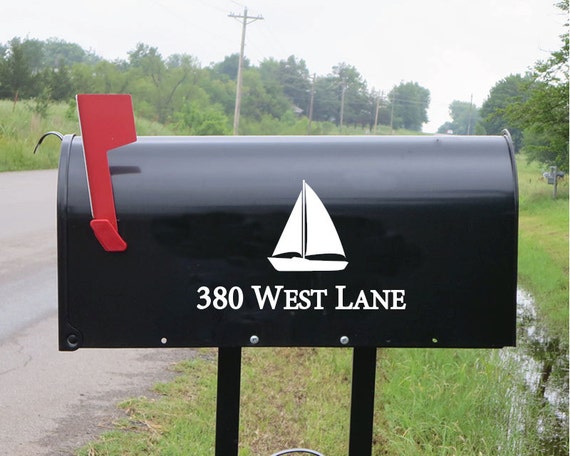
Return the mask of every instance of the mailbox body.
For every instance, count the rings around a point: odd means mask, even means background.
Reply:
[[[62,146],[58,188],[59,338],[61,351],[86,347],[316,346],[497,347],[515,344],[517,235],[518,213],[516,174],[512,147],[507,137],[140,137],[136,142],[108,152],[119,231],[128,246],[125,252],[106,252],[92,234],[89,196],[81,137],[65,136]],[[309,201],[316,193],[339,237],[347,263],[342,270],[277,270],[269,260],[301,204],[306,208],[299,224],[306,245],[329,235],[315,236],[315,216],[309,214]]]

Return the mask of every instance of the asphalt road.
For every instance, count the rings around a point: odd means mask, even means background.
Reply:
[[[77,448],[112,426],[112,421],[122,414],[114,405],[120,400],[139,395],[153,395],[149,387],[160,381],[166,381],[174,375],[169,368],[174,362],[194,356],[190,349],[133,350],[79,350],[75,352],[59,352],[57,346],[56,195],[57,171],[51,170],[10,173],[0,173],[0,455],[21,456],[58,455],[72,455]]]

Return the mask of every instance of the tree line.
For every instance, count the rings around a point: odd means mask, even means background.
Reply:
[[[198,135],[220,135],[231,134],[239,56],[234,54],[204,68],[191,54],[177,54],[163,57],[157,48],[141,43],[129,52],[126,60],[108,61],[76,44],[57,39],[40,40],[15,38],[0,46],[0,99],[35,99],[39,111],[46,108],[52,100],[72,103],[76,93],[129,93],[134,96],[137,115],[168,125],[181,134]],[[256,66],[246,59],[244,63],[240,134],[325,134],[331,132],[343,132],[343,128],[353,125],[374,134],[377,124],[420,132],[428,113],[431,92],[414,81],[402,82],[385,94],[372,90],[354,65],[343,63],[333,66],[329,74],[317,75],[310,72],[304,60],[293,55],[281,60],[267,58]],[[439,127],[439,133],[468,134],[500,134],[505,128],[511,132],[517,150],[523,149],[533,159],[568,171],[568,23],[566,23],[561,48],[551,54],[547,60],[536,62],[525,75],[509,75],[496,83],[480,108],[467,101],[455,100],[449,106],[450,121]],[[556,6],[568,13],[568,0],[563,0]]]
[[[40,40],[15,38],[0,46],[0,99],[33,99],[53,101],[69,101],[77,93],[131,93],[136,101],[137,114],[167,124],[171,124],[188,134],[227,134],[234,109],[237,70],[239,58],[237,54],[227,56],[224,60],[203,68],[195,57],[185,54],[177,54],[163,57],[156,47],[141,43],[128,53],[128,59],[111,62],[83,49],[79,45],[56,39]],[[292,55],[284,60],[268,59],[255,66],[245,59],[244,66],[241,114],[247,133],[254,133],[280,123],[293,124],[300,119],[340,126],[357,126],[370,129],[377,123],[421,132],[422,124],[426,122],[430,99],[429,91],[415,82],[402,82],[383,97],[369,87],[356,67],[343,63],[336,64],[328,75],[318,76],[310,73],[305,61]]]

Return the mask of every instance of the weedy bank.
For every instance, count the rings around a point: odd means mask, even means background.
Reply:
[[[538,164],[529,164],[522,160],[518,161],[520,196],[519,284],[532,293],[539,307],[541,317],[553,335],[567,340],[569,315],[568,310],[568,288],[569,266],[568,260],[569,218],[568,214],[569,194],[568,176],[558,181],[558,195],[556,199],[552,199],[552,185],[548,185],[542,174],[543,170]]]
[[[525,384],[525,373],[520,371],[520,357],[505,356],[516,348],[503,350],[445,349],[380,349],[378,359],[375,412],[374,455],[508,455],[568,454],[568,434],[553,424],[553,434],[545,434],[544,427],[557,418],[544,399],[544,388],[540,388],[542,397]],[[352,352],[346,349],[300,348],[244,349],[242,368],[242,400],[240,434],[240,456],[267,455],[286,448],[300,447],[313,448],[328,456],[347,455]],[[155,396],[129,399],[118,406],[126,411],[125,418],[115,424],[115,429],[79,451],[80,455],[155,455],[214,454],[216,377],[216,350],[199,350],[195,359],[179,364],[175,368],[180,374],[173,382],[155,386]],[[520,247],[519,262],[520,284],[536,296],[541,323],[566,351],[568,346],[568,181],[560,182],[559,200],[551,200],[551,190],[542,177],[540,166],[528,164],[519,156],[520,210]],[[567,363],[563,380],[567,392],[568,372]]]
[[[61,104],[46,107],[30,101],[21,101],[16,104],[5,100],[0,100],[0,171],[12,171],[32,169],[47,169],[56,167],[59,159],[60,142],[56,140],[45,141],[39,153],[35,155],[32,152],[40,137],[47,131],[74,132],[78,130],[77,124],[66,115],[67,107]]]
[[[80,131],[75,104],[51,103],[47,104],[33,100],[24,100],[15,104],[11,101],[5,100],[0,100],[0,171],[13,171],[57,168],[60,154],[60,143],[55,137],[44,140],[37,154],[33,154],[34,149],[41,136],[48,131],[56,131],[65,134],[80,134]],[[136,118],[137,129],[141,135],[169,135],[174,134],[172,130],[158,123],[142,118]]]

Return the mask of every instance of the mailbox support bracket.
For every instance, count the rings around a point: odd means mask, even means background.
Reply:
[[[348,456],[371,456],[372,452],[373,422],[374,408],[376,359],[376,347],[354,347],[353,352],[353,372]],[[216,418],[215,456],[238,456],[239,428],[240,388],[241,370],[241,347],[219,347],[218,352],[217,407]]]

